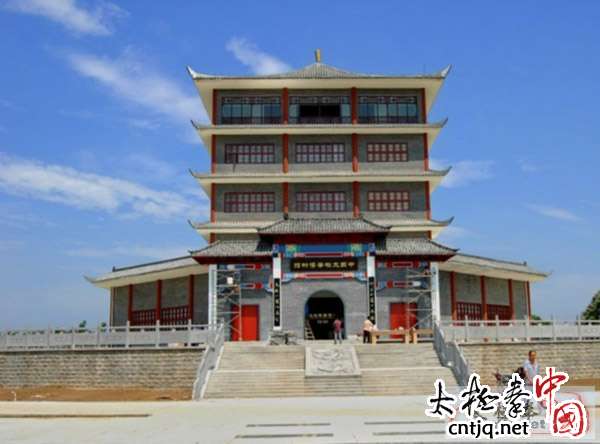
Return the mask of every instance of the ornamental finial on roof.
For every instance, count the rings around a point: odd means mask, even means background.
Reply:
[[[321,49],[316,49],[314,52],[315,58],[315,62],[317,63],[321,63]]]

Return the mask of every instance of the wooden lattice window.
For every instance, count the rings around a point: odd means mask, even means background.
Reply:
[[[175,307],[169,307],[161,309],[161,324],[168,325],[179,325],[186,324],[188,321],[189,306],[177,306]]]
[[[456,307],[456,315],[458,320],[464,320],[466,316],[470,320],[482,320],[482,304],[478,303],[457,302]]]
[[[410,207],[410,195],[408,191],[369,191],[367,194],[367,205],[368,211],[408,211]]]
[[[345,162],[345,145],[342,143],[296,143],[295,159],[297,163],[322,163]]]
[[[156,311],[153,309],[149,309],[145,310],[136,310],[132,311],[131,315],[130,324],[134,326],[154,325],[156,322]]]
[[[225,144],[225,164],[267,164],[275,162],[274,149],[274,144],[261,144]]]
[[[397,143],[367,143],[367,162],[408,162],[408,145],[405,143]]]
[[[250,213],[273,212],[275,211],[275,196],[274,192],[227,192],[224,196],[224,211],[227,213]]]
[[[313,191],[315,192],[296,192],[296,210],[300,212],[342,212],[346,211],[346,196],[345,192]]]
[[[499,320],[510,320],[512,317],[511,307],[507,305],[502,305],[488,304],[487,307],[488,320],[495,320],[497,315]]]

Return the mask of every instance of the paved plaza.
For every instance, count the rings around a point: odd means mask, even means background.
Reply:
[[[117,444],[124,443],[159,443],[168,442],[181,444],[204,443],[262,444],[269,443],[363,443],[430,442],[445,441],[444,424],[426,418],[423,413],[425,396],[403,396],[399,397],[366,397],[206,400],[199,402],[128,402],[112,403],[36,402],[0,403],[0,439],[2,443],[37,444],[63,444],[88,442]]]

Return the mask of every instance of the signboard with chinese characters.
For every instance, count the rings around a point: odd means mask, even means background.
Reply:
[[[371,322],[375,324],[376,322],[376,298],[375,277],[368,277],[368,317]]]
[[[339,258],[295,258],[291,259],[290,266],[292,272],[308,272],[315,271],[319,272],[342,271],[356,271],[358,268],[358,259],[351,257],[341,257]]]
[[[273,327],[276,329],[281,327],[281,291],[280,293],[281,279],[279,278],[274,278],[273,281]]]

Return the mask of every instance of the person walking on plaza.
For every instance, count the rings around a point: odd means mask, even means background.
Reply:
[[[363,323],[363,343],[370,343],[371,341],[371,331],[373,327],[373,324],[368,317],[367,317]]]
[[[339,340],[339,344],[342,344],[342,322],[337,316],[333,323],[334,340],[334,344],[337,344]]]

